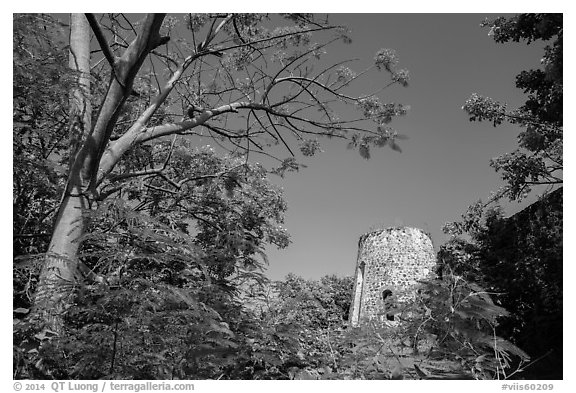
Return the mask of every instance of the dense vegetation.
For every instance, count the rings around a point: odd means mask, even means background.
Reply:
[[[501,209],[490,209],[482,216],[478,215],[465,217],[462,222],[468,229],[469,240],[459,236],[442,246],[438,256],[442,268],[447,272],[461,276],[468,280],[478,283],[491,293],[496,303],[511,311],[510,315],[500,320],[499,333],[528,352],[532,359],[538,359],[527,371],[525,375],[536,379],[562,379],[563,333],[563,309],[562,305],[563,293],[563,240],[562,189],[558,189],[543,199],[510,218],[504,218]]]
[[[346,88],[371,71],[388,73],[391,85],[407,86],[408,72],[397,68],[396,54],[387,48],[378,52],[370,69],[356,73],[342,63],[325,65],[320,58],[331,44],[350,41],[343,30],[311,15],[190,15],[174,17],[150,16],[141,23],[117,14],[71,17],[73,32],[68,43],[68,25],[48,15],[13,15],[14,92],[13,111],[14,378],[52,379],[477,379],[509,378],[518,376],[528,360],[515,326],[503,318],[524,322],[533,314],[516,312],[516,304],[528,304],[524,293],[513,293],[506,302],[487,294],[496,289],[493,261],[498,245],[483,235],[502,224],[499,216],[473,235],[476,259],[470,264],[458,259],[439,277],[430,277],[410,302],[398,306],[399,324],[369,321],[357,328],[347,325],[353,280],[329,275],[315,282],[291,275],[275,283],[266,279],[264,245],[287,247],[291,239],[282,225],[287,207],[280,189],[269,181],[268,176],[298,170],[294,143],[305,157],[319,150],[318,136],[342,139],[367,159],[373,146],[400,149],[396,141],[402,138],[387,123],[407,111],[401,104],[383,104],[376,95],[348,96]],[[532,121],[527,126],[530,141],[542,131],[543,160],[558,160],[558,124],[537,128]],[[544,272],[539,278],[547,283],[542,307],[559,307],[557,277]],[[555,93],[534,95],[550,102],[550,111],[536,113],[529,104],[524,111],[554,123]],[[340,105],[354,105],[360,112],[358,119],[342,120],[336,115]],[[552,217],[543,231],[557,241],[559,217]],[[81,41],[89,26],[98,42]],[[81,53],[101,56],[83,66]],[[252,158],[259,155],[275,165],[265,166]],[[319,33],[326,43],[314,44],[313,33]],[[181,40],[178,31],[183,28],[192,40]],[[214,147],[198,143],[208,137]],[[512,196],[527,189],[511,188]],[[534,250],[549,250],[534,242]],[[539,79],[535,86],[550,86]]]
[[[525,376],[538,379],[562,379],[563,349],[562,309],[563,289],[563,194],[562,190],[563,154],[563,26],[561,14],[521,14],[511,18],[498,18],[484,23],[497,43],[525,41],[529,44],[538,40],[546,42],[540,68],[523,71],[516,77],[516,86],[527,94],[527,100],[520,108],[513,110],[494,100],[474,94],[463,107],[473,121],[491,121],[496,127],[503,122],[517,124],[521,129],[518,138],[518,148],[491,160],[491,166],[502,175],[505,185],[491,196],[487,202],[479,201],[471,205],[460,221],[445,225],[445,232],[453,235],[453,239],[442,246],[439,255],[441,268],[478,283],[493,293],[496,303],[511,311],[511,315],[501,320],[501,334],[527,351],[536,360]],[[513,201],[522,201],[532,191],[538,194],[538,201],[511,218],[505,218],[499,202],[503,197]]]
[[[16,378],[94,379],[98,378],[127,379],[490,379],[511,377],[520,370],[516,361],[528,361],[528,355],[495,334],[498,317],[507,315],[506,311],[495,304],[482,289],[457,277],[447,277],[443,280],[432,280],[425,285],[414,302],[403,306],[401,323],[393,325],[373,321],[354,328],[346,323],[352,288],[352,278],[324,277],[317,282],[290,275],[284,280],[264,285],[256,281],[244,282],[232,293],[219,286],[187,279],[186,275],[179,271],[180,283],[171,282],[165,265],[154,263],[152,255],[143,268],[133,269],[116,286],[102,285],[83,289],[79,302],[67,314],[67,337],[56,337],[47,332],[34,332],[26,322],[17,320],[14,371]]]

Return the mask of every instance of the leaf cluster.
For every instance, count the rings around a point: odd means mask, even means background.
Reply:
[[[546,361],[540,362],[533,371],[537,375],[556,375],[561,370],[562,336],[562,245],[562,188],[544,197],[524,210],[509,218],[505,218],[501,209],[488,209],[480,202],[463,217],[461,222],[451,226],[453,238],[441,247],[438,257],[441,262],[441,268],[479,283],[492,293],[496,303],[510,310],[510,315],[500,320],[500,330],[503,337],[519,345],[535,358],[546,355]],[[552,333],[548,335],[539,334],[544,330]]]
[[[519,125],[523,129],[518,136],[519,149],[493,159],[490,164],[496,171],[502,173],[502,177],[506,182],[506,186],[498,192],[495,198],[507,197],[511,200],[520,200],[527,196],[533,186],[540,185],[548,186],[562,183],[563,159],[562,145],[563,131],[563,79],[562,75],[563,53],[563,22],[561,14],[522,14],[509,18],[501,17],[491,21],[487,20],[481,25],[490,27],[490,33],[497,43],[526,41],[529,45],[532,41],[540,40],[551,43],[544,48],[544,55],[542,59],[543,68],[523,71],[516,77],[516,86],[527,94],[527,101],[517,110],[508,110],[507,106],[489,98],[474,94],[467,100],[463,108],[468,113],[470,121],[491,121],[495,127],[505,122]]]

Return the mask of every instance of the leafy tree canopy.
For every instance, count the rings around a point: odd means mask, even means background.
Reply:
[[[394,51],[386,48],[375,54],[373,65],[359,72],[352,70],[353,58],[331,64],[323,60],[326,52],[341,42],[351,43],[344,28],[316,15],[215,14],[157,15],[144,20],[122,14],[86,15],[93,35],[91,43],[90,91],[83,91],[89,103],[92,127],[80,133],[69,107],[71,91],[84,89],[78,81],[82,76],[67,55],[66,20],[47,15],[14,14],[14,148],[16,160],[14,168],[15,244],[16,256],[46,252],[55,216],[68,195],[83,198],[91,210],[114,198],[129,201],[126,206],[194,236],[222,277],[232,274],[234,264],[257,266],[253,255],[260,255],[265,242],[285,247],[290,240],[281,225],[286,207],[279,190],[266,181],[268,173],[283,174],[301,168],[297,155],[312,156],[320,149],[319,137],[345,139],[367,159],[372,145],[400,150],[396,140],[403,138],[387,125],[393,117],[407,113],[404,105],[381,102],[381,90],[395,84],[407,86],[409,77],[407,70],[397,69],[398,59]],[[389,75],[389,81],[373,91],[358,95],[350,94],[357,79],[379,71]],[[145,34],[150,34],[146,57],[133,63],[127,55]],[[358,117],[343,119],[337,114],[347,105],[358,109]],[[148,21],[158,32],[148,32]],[[59,247],[73,251],[71,245],[63,244]],[[132,67],[126,75],[123,67]]]
[[[267,177],[301,169],[300,156],[311,156],[319,151],[321,137],[340,139],[369,159],[372,147],[389,147],[399,152],[399,136],[389,125],[393,118],[407,113],[403,105],[381,100],[385,87],[408,84],[409,72],[397,68],[398,58],[394,50],[380,49],[367,69],[353,70],[355,59],[326,62],[324,53],[350,41],[345,29],[319,16],[304,14],[272,15],[255,14],[149,15],[142,20],[122,14],[76,15],[59,20],[51,15],[14,15],[14,257],[15,373],[24,378],[216,378],[218,373],[245,378],[288,377],[291,364],[302,364],[301,348],[286,311],[281,306],[277,319],[259,322],[241,300],[241,288],[247,282],[265,283],[265,244],[287,247],[290,238],[282,225],[286,206],[282,193]],[[330,326],[343,320],[347,300],[344,294],[346,283],[333,278],[319,284],[305,284],[310,323]],[[372,91],[356,94],[355,81],[367,77],[382,81]],[[342,117],[345,107],[356,109],[355,115]],[[322,360],[326,342],[313,353]],[[87,64],[81,66],[80,54],[87,54]],[[332,287],[330,294],[323,293],[322,287]]]
[[[562,114],[563,92],[562,66],[563,52],[563,20],[561,14],[521,14],[510,18],[501,17],[483,22],[481,26],[490,27],[490,34],[496,42],[500,43],[525,41],[529,44],[537,40],[549,42],[544,49],[544,54],[541,60],[542,68],[523,71],[516,77],[516,86],[524,91],[528,96],[526,101],[519,109],[509,110],[506,105],[487,97],[474,94],[468,99],[463,107],[470,117],[470,121],[490,121],[496,126],[503,122],[507,122],[518,125],[523,129],[518,136],[518,149],[513,152],[502,155],[491,160],[491,166],[500,173],[507,184],[494,195],[494,200],[505,196],[511,200],[521,200],[528,195],[534,185],[552,186],[562,184],[563,158],[562,140],[563,136],[563,119]]]

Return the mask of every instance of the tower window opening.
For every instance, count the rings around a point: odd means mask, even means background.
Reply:
[[[393,314],[395,306],[394,307],[393,295],[392,297],[393,293],[390,289],[385,289],[382,293],[382,298],[384,305],[384,310],[386,318],[386,320],[390,321],[394,321],[394,314]]]

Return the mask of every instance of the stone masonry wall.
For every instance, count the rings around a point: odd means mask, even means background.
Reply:
[[[421,229],[406,227],[390,228],[365,234],[360,238],[354,292],[354,298],[352,302],[350,316],[353,325],[359,324],[361,320],[374,318],[385,319],[386,309],[382,296],[384,290],[389,289],[392,293],[394,302],[401,303],[413,297],[418,285],[417,281],[425,278],[433,271],[436,263],[436,257],[431,240]]]

